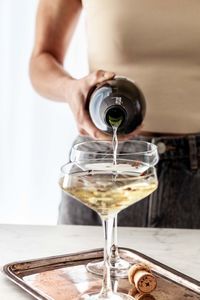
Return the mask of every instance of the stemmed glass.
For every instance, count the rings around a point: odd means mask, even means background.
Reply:
[[[79,201],[91,208],[99,214],[101,218],[104,230],[104,268],[101,292],[85,294],[80,297],[81,300],[129,300],[134,298],[126,294],[116,292],[112,290],[110,271],[111,245],[112,241],[112,234],[114,218],[120,211],[151,194],[157,187],[157,178],[155,168],[148,165],[141,161],[118,159],[117,165],[113,165],[113,159],[105,159],[86,160],[77,162],[77,161],[64,165],[61,169],[60,185],[64,192],[75,198]]]
[[[132,140],[130,141],[122,142],[118,142],[117,155],[116,159],[131,159],[137,161],[141,161],[145,163],[150,166],[156,165],[158,161],[158,157],[157,146],[151,143],[143,141]],[[70,161],[81,161],[89,159],[113,159],[113,145],[111,141],[85,141],[87,142],[82,142],[75,145],[73,147],[70,154]],[[111,263],[111,275],[114,277],[127,277],[127,271],[130,267],[129,262],[124,259],[120,258],[118,249],[117,228],[117,214],[114,219],[113,233]],[[103,261],[95,261],[87,264],[87,270],[92,273],[99,275],[103,275]]]

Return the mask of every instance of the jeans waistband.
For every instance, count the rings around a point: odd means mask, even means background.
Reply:
[[[173,137],[175,136],[143,137],[142,136],[138,139],[144,139],[157,145],[160,158],[161,159],[182,159],[184,158],[189,159],[190,163],[190,167],[194,170],[199,168],[200,166],[200,134],[190,134],[192,135],[180,136]]]

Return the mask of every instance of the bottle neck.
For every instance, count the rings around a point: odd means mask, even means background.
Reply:
[[[105,115],[105,122],[106,122],[108,126],[115,127],[121,127],[123,124],[126,118],[126,112],[122,106],[118,105],[113,105],[106,110]]]

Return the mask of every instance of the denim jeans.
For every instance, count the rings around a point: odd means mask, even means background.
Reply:
[[[147,137],[141,136],[136,139],[151,142],[158,146],[159,157],[159,161],[157,165],[157,172],[159,184],[158,189],[150,196],[138,202],[119,213],[118,218],[119,226],[151,227],[178,228],[200,228],[200,134],[195,135],[190,135],[182,137],[163,136]],[[67,195],[63,193],[61,203],[59,209],[59,214],[58,223],[62,224],[97,225],[102,224],[97,214],[93,211]],[[75,143],[85,140],[80,136]]]

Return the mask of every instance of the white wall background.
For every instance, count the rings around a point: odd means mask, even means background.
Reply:
[[[70,146],[77,133],[76,126],[71,113],[67,105],[55,103],[38,96],[32,88],[28,75],[28,66],[33,43],[35,18],[38,0],[0,0],[0,223],[43,224],[55,224],[57,220],[58,207],[60,199],[60,191],[58,186],[59,166],[67,161]],[[88,70],[86,55],[86,48],[83,16],[82,16],[75,35],[69,52],[66,58],[66,68],[76,77],[84,76]]]

